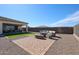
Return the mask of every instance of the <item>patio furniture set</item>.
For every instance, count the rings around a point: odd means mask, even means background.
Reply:
[[[47,31],[43,30],[45,31],[41,31],[37,34],[35,34],[35,37],[39,39],[41,39],[50,38],[51,40],[51,38],[56,36],[56,31]]]

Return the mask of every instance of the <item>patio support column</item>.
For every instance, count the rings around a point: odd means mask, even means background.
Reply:
[[[3,27],[1,22],[0,24],[0,34],[4,33],[3,32]]]
[[[28,32],[28,23],[26,26],[26,32]]]

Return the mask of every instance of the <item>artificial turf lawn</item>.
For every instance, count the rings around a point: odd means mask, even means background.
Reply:
[[[9,39],[13,39],[19,37],[30,36],[34,36],[35,33],[34,32],[30,33],[25,33],[13,34],[9,34],[5,36],[9,38]]]

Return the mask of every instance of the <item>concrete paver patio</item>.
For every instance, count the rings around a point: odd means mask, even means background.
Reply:
[[[1,38],[0,36],[0,55],[29,55],[29,53],[25,51],[21,48],[12,42],[11,42],[7,39],[3,37]]]
[[[79,41],[71,34],[60,34],[58,35],[62,38],[58,40],[50,47],[50,48],[46,53],[45,55],[79,55]]]
[[[45,49],[48,45],[50,45],[50,48],[48,47],[45,52],[43,52],[45,50],[43,50],[39,53],[41,53],[41,52],[46,54],[44,55],[79,55],[79,41],[71,34],[58,34],[61,38],[57,40],[55,40],[55,42],[53,44],[48,44],[51,43],[53,40],[50,39],[50,41],[47,40],[46,42],[49,41],[47,42],[49,43],[45,43],[45,40],[40,40],[41,39],[34,40],[33,41],[33,42],[37,42],[39,40],[41,42],[42,41],[42,43],[37,43],[36,43],[32,45],[31,43],[32,43],[32,39],[33,39],[32,37],[31,40],[29,37],[29,40],[27,39],[28,42],[30,40],[30,42],[30,43],[29,42],[25,43],[26,41],[24,42],[25,46],[27,46],[33,48],[28,51],[34,52],[33,51],[35,50],[31,50],[34,49],[34,47],[36,52],[33,53],[36,54],[42,49],[39,48],[43,48],[43,46],[44,44],[45,48],[44,46]],[[22,47],[21,49],[21,46],[19,47],[20,46],[13,43],[13,42],[8,39],[2,37],[2,39],[0,36],[0,55],[29,55],[31,54]],[[21,39],[21,42],[22,41],[26,39],[21,38],[20,37],[20,39],[18,39],[14,40],[16,39],[12,40],[15,41],[17,40],[19,43],[19,40]],[[31,44],[30,46],[27,43]],[[36,51],[39,50],[38,52]]]
[[[17,40],[13,40],[13,42],[22,48],[26,51],[30,53],[30,54],[37,55],[41,55],[45,54],[45,53],[49,48],[55,41],[55,40],[48,39],[44,40],[42,39],[38,39],[34,37],[24,37],[26,38],[22,38]]]

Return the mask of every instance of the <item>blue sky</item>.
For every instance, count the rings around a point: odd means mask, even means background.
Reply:
[[[22,21],[30,23],[29,24],[29,26],[34,26],[32,27],[36,26],[40,26],[43,25],[55,27],[53,26],[73,26],[78,23],[79,23],[79,5],[76,4],[76,5],[69,4],[71,5],[65,4],[59,4],[61,5],[57,4],[34,4],[36,5],[32,4],[6,4],[8,5],[4,4],[2,5],[0,5],[0,16],[2,16],[6,17],[11,18]]]

